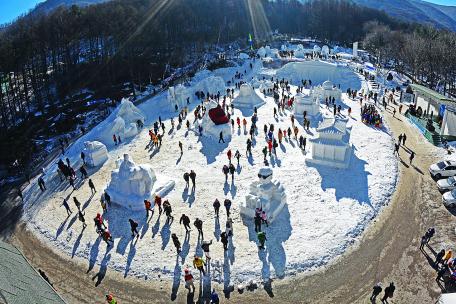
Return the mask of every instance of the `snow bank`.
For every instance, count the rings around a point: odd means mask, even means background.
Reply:
[[[276,74],[279,79],[284,78],[292,81],[292,84],[296,85],[300,85],[302,80],[310,79],[312,81],[312,85],[322,84],[325,80],[330,80],[336,85],[340,84],[343,91],[349,88],[357,90],[361,89],[361,82],[358,76],[348,67],[344,65],[329,63],[321,61],[306,61],[302,62],[295,62],[289,63],[277,70]]]
[[[240,53],[239,56],[240,59],[249,59],[250,57],[248,54],[244,53]]]
[[[269,46],[264,46],[266,47],[261,47],[257,52],[258,55],[262,58],[267,58],[280,59],[279,51],[277,49],[273,49]]]

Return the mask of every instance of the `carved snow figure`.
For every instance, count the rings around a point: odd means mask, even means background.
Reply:
[[[108,152],[106,146],[100,142],[96,141],[87,141],[83,143],[85,147],[83,150],[85,157],[86,164],[91,167],[95,167],[103,164],[108,158]]]
[[[256,93],[250,85],[250,84],[245,83],[241,85],[239,94],[233,101],[234,106],[242,110],[243,109],[254,109],[255,107],[259,108],[261,106],[265,103],[263,99],[256,94]]]
[[[245,202],[241,203],[240,210],[241,214],[254,218],[256,209],[259,208],[266,213],[267,217],[269,223],[273,222],[283,209],[286,203],[286,195],[283,187],[278,180],[273,179],[273,170],[269,167],[264,167],[259,170],[258,176],[259,180],[254,182],[250,186],[250,190],[246,198]]]
[[[226,141],[231,139],[231,127],[229,123],[229,120],[221,106],[215,103],[216,102],[212,102],[206,107],[210,110],[207,110],[201,122],[201,125],[203,129],[202,135],[218,141],[220,137],[220,131],[224,139]]]
[[[187,104],[187,98],[191,101],[193,97],[192,95],[186,87],[181,84],[177,85],[177,86],[168,88],[168,94],[167,99],[169,103],[173,110],[174,110],[176,105],[178,106],[178,110],[184,108]]]
[[[314,97],[318,97],[319,98],[321,102],[324,102],[328,97],[328,100],[334,98],[336,102],[341,101],[342,91],[335,86],[333,84],[330,80],[327,80],[320,86],[315,87],[312,92],[313,92]]]
[[[313,116],[314,116],[320,113],[320,104],[318,98],[319,97],[315,97],[311,94],[299,93],[297,94],[296,94],[294,103],[293,107],[294,107],[293,111],[295,116],[298,117],[302,117],[305,110],[306,114],[306,115]]]
[[[349,143],[351,128],[347,128],[346,125],[349,120],[340,115],[337,115],[333,118],[325,118],[317,129],[318,136],[314,139],[310,139],[311,145],[311,154],[306,158],[306,162],[340,168],[347,168],[349,165],[352,151],[352,147]]]
[[[172,180],[164,181],[162,177],[158,183],[157,181],[157,177],[151,166],[147,164],[143,164],[137,165],[128,154],[124,154],[124,159],[118,159],[116,163],[117,167],[111,174],[111,180],[109,185],[107,191],[111,197],[112,202],[122,206],[127,207],[133,210],[142,210],[144,207],[143,199],[153,199],[155,195],[159,195],[162,197],[174,187],[175,182]]]

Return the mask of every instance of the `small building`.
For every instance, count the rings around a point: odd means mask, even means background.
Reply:
[[[321,165],[329,166],[339,168],[348,168],[351,158],[352,148],[349,142],[351,129],[346,126],[348,119],[341,115],[337,115],[333,118],[325,118],[317,129],[318,136],[314,139],[310,139],[311,145],[311,154],[306,158],[306,162]]]
[[[57,293],[47,280],[43,279],[47,276],[43,273],[41,274],[33,268],[22,253],[14,246],[0,240],[0,303],[15,303],[56,304],[65,304],[65,302]]]

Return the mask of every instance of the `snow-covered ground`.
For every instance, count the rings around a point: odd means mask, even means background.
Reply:
[[[35,184],[25,192],[26,206],[25,218],[29,227],[45,242],[65,255],[82,258],[91,270],[96,264],[115,269],[125,274],[150,279],[160,277],[174,278],[175,287],[181,282],[185,265],[191,266],[194,254],[203,255],[194,228],[189,239],[185,239],[185,230],[178,222],[182,213],[187,214],[193,223],[196,217],[202,218],[205,239],[214,241],[211,247],[211,279],[226,285],[256,278],[281,277],[315,269],[326,264],[344,252],[358,237],[383,206],[387,204],[395,188],[398,174],[397,162],[393,154],[393,142],[387,128],[379,129],[363,124],[360,120],[359,102],[348,99],[344,94],[342,113],[346,115],[349,106],[353,110],[347,126],[352,127],[351,139],[354,149],[349,169],[343,170],[305,164],[305,153],[310,153],[309,144],[304,153],[295,139],[286,140],[278,147],[277,158],[268,158],[276,179],[284,186],[287,197],[287,205],[280,216],[265,230],[267,235],[266,250],[258,250],[253,221],[240,216],[239,207],[249,191],[250,182],[258,180],[257,171],[264,165],[261,151],[266,144],[262,125],[274,123],[276,135],[278,128],[286,129],[291,126],[290,111],[274,119],[272,114],[275,103],[271,97],[264,98],[266,103],[258,109],[259,131],[255,138],[252,158],[245,158],[247,133],[235,126],[231,142],[220,144],[204,137],[199,137],[194,130],[187,131],[185,126],[171,130],[170,118],[177,115],[169,105],[165,94],[161,94],[138,106],[146,115],[145,128],[134,138],[118,146],[108,145],[110,159],[100,168],[88,170],[98,191],[93,197],[86,181],[78,181],[78,189],[74,191],[55,176],[55,164],[45,169],[45,178],[48,190],[42,194]],[[95,232],[92,219],[101,209],[99,200],[100,194],[108,185],[117,158],[122,158],[124,153],[129,153],[137,164],[151,164],[155,172],[176,179],[176,186],[166,197],[171,203],[175,220],[170,226],[166,222],[166,217],[155,214],[150,221],[146,221],[145,212],[135,212],[114,206],[104,215],[115,242],[113,248],[108,248]],[[219,239],[221,232],[225,230],[226,213],[222,205],[220,220],[215,219],[212,204],[216,197],[221,201],[228,197],[234,202],[231,211],[234,224],[234,236],[225,255]],[[211,74],[223,77],[225,81],[231,80],[236,71],[248,70],[244,80],[260,74],[274,75],[275,71],[263,69],[257,60],[252,71],[247,63],[241,68],[226,68]],[[242,156],[233,183],[226,184],[221,168],[228,163],[226,153],[228,149],[241,151]],[[147,147],[149,140],[148,130],[160,115],[165,124],[166,129],[162,147],[157,151]],[[61,203],[66,197],[74,212],[73,195],[82,203],[88,225],[84,232],[75,212],[68,217]],[[79,168],[79,154],[85,140],[97,138],[97,134],[90,132],[76,143],[67,153],[74,167]],[[182,175],[192,169],[197,173],[196,192],[186,189]],[[132,243],[128,218],[139,221],[140,239]],[[176,233],[183,246],[181,253],[176,261],[176,251],[170,238],[171,233]],[[300,121],[299,132],[309,138],[315,137],[317,122],[313,122],[309,132],[304,132]],[[181,158],[178,144],[180,140],[185,147]],[[234,118],[243,116],[239,110],[234,110]],[[350,87],[360,87],[359,81]]]

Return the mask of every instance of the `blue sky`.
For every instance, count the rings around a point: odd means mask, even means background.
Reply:
[[[15,18],[33,8],[36,4],[45,1],[43,0],[0,0],[0,24],[2,24],[14,20]],[[429,2],[446,5],[456,5],[456,0],[426,0]],[[401,1],[399,0],[389,0],[392,1]]]

